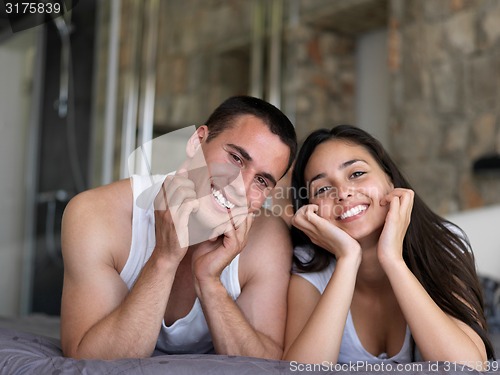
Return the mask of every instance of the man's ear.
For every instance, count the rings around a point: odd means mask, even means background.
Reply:
[[[200,148],[202,143],[206,141],[206,139],[208,136],[208,129],[206,125],[201,125],[203,126],[198,127],[194,133],[190,138],[186,146],[186,153],[188,158],[192,158]]]

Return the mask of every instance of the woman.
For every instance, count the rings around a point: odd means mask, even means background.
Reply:
[[[481,370],[485,361],[495,355],[487,336],[481,291],[475,270],[474,259],[464,233],[457,227],[432,212],[413,190],[379,142],[366,132],[353,126],[341,125],[329,130],[316,130],[306,140],[299,153],[292,177],[292,185],[295,192],[293,226],[296,268],[289,287],[289,302],[284,359],[306,363],[346,363],[358,361],[374,362],[383,361],[410,362],[414,360],[459,362]]]

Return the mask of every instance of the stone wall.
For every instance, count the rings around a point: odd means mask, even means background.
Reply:
[[[500,202],[500,176],[489,176],[479,177],[472,174],[472,162],[480,156],[500,149],[500,21],[500,2],[485,0],[392,0],[390,15],[390,31],[391,105],[392,109],[390,123],[392,147],[395,159],[403,168],[416,190],[431,207],[442,214]]]
[[[353,37],[340,35],[333,32],[305,24],[301,24],[286,28],[284,39],[285,51],[283,67],[284,71],[283,100],[285,112],[293,119],[299,140],[303,140],[312,131],[321,128],[327,128],[339,123],[354,123],[355,105],[355,41]]]
[[[355,112],[356,83],[355,56],[357,35],[375,28],[387,27],[389,31],[388,65],[390,70],[390,117],[388,122],[391,152],[417,191],[432,208],[442,214],[500,202],[500,177],[472,175],[472,162],[482,155],[500,149],[500,1],[494,0],[284,0],[282,87],[282,108],[295,124],[300,140],[315,129],[339,123],[356,123]],[[154,119],[156,134],[204,121],[213,108],[229,95],[250,93],[252,6],[257,0],[169,0],[160,2],[160,21],[157,50],[156,95]],[[136,55],[130,53],[131,21],[138,15],[134,8],[143,3],[133,0],[123,0],[120,81],[117,121],[121,121],[123,110],[123,85]],[[107,18],[103,15],[101,22],[102,38],[106,38]],[[99,105],[96,117],[104,110]]]
[[[203,122],[217,105],[231,95],[247,94],[249,90],[252,8],[252,1],[240,0],[231,0],[227,1],[217,0],[203,1],[195,0],[161,1],[161,8],[158,50],[157,89],[155,112],[155,123],[159,131],[173,129]]]

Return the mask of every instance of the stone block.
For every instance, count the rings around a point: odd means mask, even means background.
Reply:
[[[482,155],[496,151],[495,150],[497,114],[491,113],[485,113],[476,118],[473,124],[471,138],[468,153],[469,157],[473,160]]]
[[[499,99],[499,93],[500,73],[498,60],[499,56],[482,55],[467,61],[467,65],[468,78],[466,84],[466,96],[469,109],[475,112],[487,110],[496,106]]]
[[[430,159],[424,162],[414,161],[402,165],[402,169],[412,185],[415,191],[431,209],[441,215],[448,213],[454,207],[456,179],[457,174],[456,169],[452,161],[434,159]]]
[[[455,14],[446,21],[444,27],[445,29],[446,39],[452,49],[464,55],[470,54],[476,50],[476,29],[475,25],[477,18],[477,13],[472,8],[471,10],[463,11]]]
[[[467,144],[469,139],[469,131],[470,129],[466,121],[460,121],[452,120],[452,123],[449,124],[445,130],[443,144],[441,152],[443,156],[447,156],[451,157],[459,155],[463,155],[467,148]]]
[[[438,113],[460,112],[461,99],[463,87],[463,73],[461,68],[457,63],[447,62],[446,63],[433,65],[431,69],[431,77],[433,89],[433,96],[435,108]]]
[[[405,162],[420,161],[425,162],[430,158],[438,154],[440,145],[442,144],[442,128],[436,118],[430,115],[427,111],[422,109],[418,110],[408,110],[401,117],[405,120],[401,120],[392,133],[393,137],[393,141],[392,148],[399,159]]]
[[[445,48],[445,34],[443,26],[441,23],[434,23],[429,25],[425,27],[424,34],[420,36],[423,37],[425,41],[426,50],[426,54],[425,58],[428,63],[434,63],[441,62],[445,61],[450,58],[448,52]]]
[[[500,41],[500,2],[497,1],[493,3],[495,5],[484,14],[484,18],[480,24],[486,36],[486,47],[491,47],[497,45],[499,45]]]

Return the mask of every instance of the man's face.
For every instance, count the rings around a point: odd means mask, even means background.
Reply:
[[[283,143],[277,135],[272,133],[266,125],[257,117],[250,115],[243,115],[235,119],[234,124],[207,142],[208,131],[206,127],[197,130],[200,136],[201,149],[207,168],[194,168],[188,177],[194,181],[196,191],[200,206],[195,215],[195,220],[208,227],[216,229],[214,234],[220,235],[230,219],[237,225],[244,219],[248,213],[253,213],[259,210],[270,193],[286,170],[290,153],[289,147]]]

